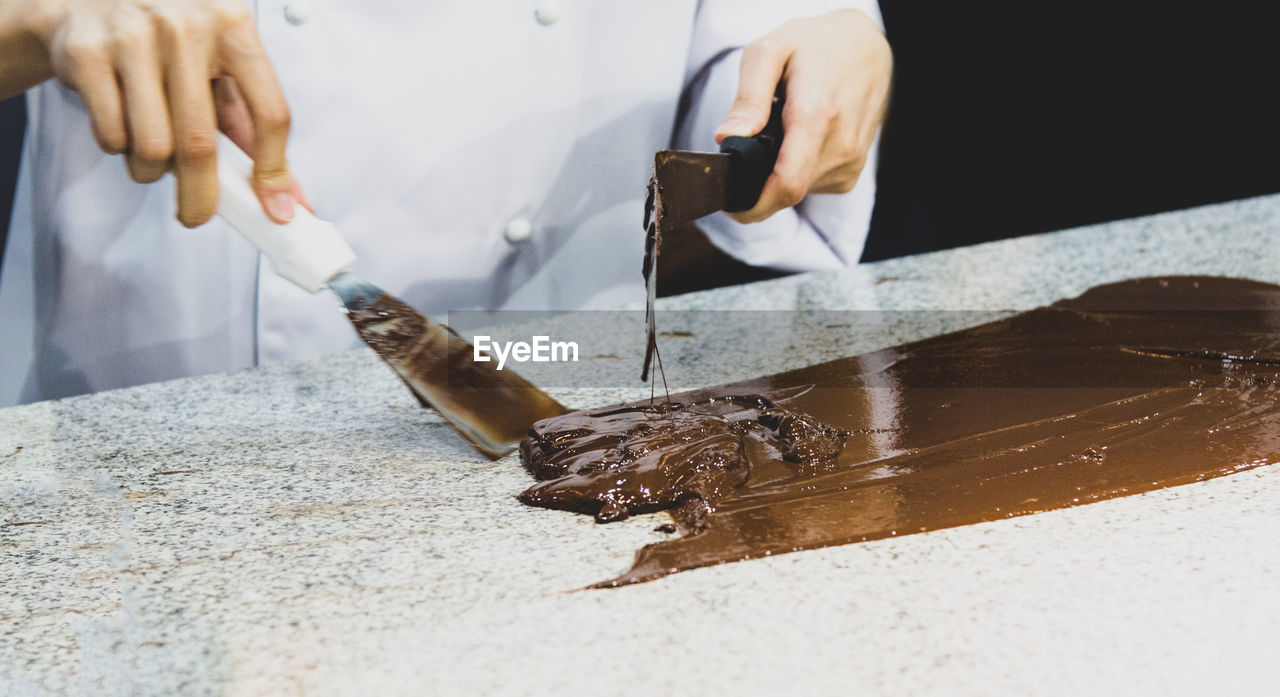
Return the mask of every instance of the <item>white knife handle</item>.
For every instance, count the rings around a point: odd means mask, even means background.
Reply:
[[[276,273],[311,293],[321,291],[332,278],[356,260],[355,254],[333,225],[314,216],[300,204],[296,205],[294,219],[285,225],[277,224],[266,215],[250,184],[253,164],[249,157],[225,136],[220,136],[218,163],[220,194],[217,213],[269,258]]]

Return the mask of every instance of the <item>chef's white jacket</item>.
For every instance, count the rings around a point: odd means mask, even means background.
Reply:
[[[291,105],[290,162],[320,217],[334,222],[360,258],[351,270],[437,318],[455,309],[570,309],[633,306],[642,299],[643,198],[654,151],[667,147],[714,151],[713,135],[736,90],[738,48],[790,18],[852,5],[880,21],[875,0],[524,0],[427,2],[312,0],[255,0],[258,29]],[[330,293],[310,295],[272,273],[254,249],[219,219],[193,231],[177,224],[173,181],[142,186],[129,180],[122,158],[100,153],[78,96],[51,80],[28,93],[29,126],[0,288],[0,406],[347,350],[359,343]],[[816,195],[763,223],[742,227],[720,213],[702,223],[713,242],[748,263],[788,270],[825,269],[856,262],[864,241],[874,194],[874,154],[855,190],[846,195]],[[678,99],[689,84],[690,108],[677,124]]]

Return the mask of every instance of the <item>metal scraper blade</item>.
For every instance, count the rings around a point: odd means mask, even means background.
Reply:
[[[726,154],[664,150],[655,153],[654,176],[657,197],[660,201],[657,222],[659,229],[670,229],[724,209],[727,195],[730,156]]]

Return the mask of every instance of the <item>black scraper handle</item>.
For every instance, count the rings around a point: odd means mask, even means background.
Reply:
[[[774,97],[769,121],[761,132],[753,136],[728,136],[721,142],[720,152],[731,156],[724,210],[732,212],[749,210],[755,206],[767,180],[774,168],[783,137],[782,111],[785,100],[780,89]]]

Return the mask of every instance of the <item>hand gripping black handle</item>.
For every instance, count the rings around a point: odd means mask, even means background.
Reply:
[[[721,143],[720,152],[731,155],[724,211],[733,212],[749,210],[755,206],[767,180],[774,167],[783,137],[782,120],[782,111],[785,100],[780,90],[774,97],[769,121],[761,132],[752,137],[738,136],[727,136]]]

